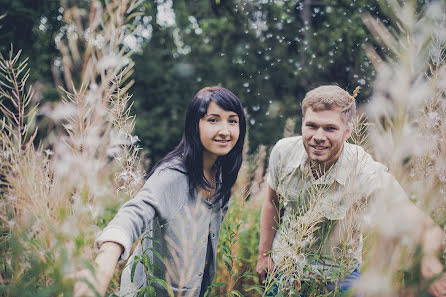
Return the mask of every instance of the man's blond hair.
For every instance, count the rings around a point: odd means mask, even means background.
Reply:
[[[356,111],[356,105],[354,96],[351,95],[340,87],[333,85],[325,85],[316,88],[308,92],[302,102],[302,112],[304,117],[306,111],[310,106],[313,111],[319,111],[339,109],[343,115],[344,119],[347,124],[351,123]]]

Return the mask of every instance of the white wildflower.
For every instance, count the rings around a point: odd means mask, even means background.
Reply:
[[[125,58],[124,57],[112,54],[113,55],[107,55],[103,57],[99,60],[98,65],[97,64],[98,69],[102,71],[107,69],[119,67],[127,65],[129,63],[129,59]]]
[[[139,137],[137,135],[133,136],[130,135],[130,141],[131,145],[133,145],[140,141]]]
[[[48,116],[57,122],[68,118],[68,117],[73,116],[76,112],[76,107],[73,103],[69,103],[63,102],[65,103],[60,103],[56,105],[54,109],[50,112],[49,112]]]

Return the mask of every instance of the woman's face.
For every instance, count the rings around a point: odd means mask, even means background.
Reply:
[[[211,101],[208,106],[206,114],[199,120],[199,129],[200,139],[205,151],[209,156],[217,158],[218,156],[222,156],[228,154],[236,144],[238,140],[240,132],[238,115],[234,112],[225,110],[215,103],[216,102]]]

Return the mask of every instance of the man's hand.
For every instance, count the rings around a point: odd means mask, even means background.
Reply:
[[[446,274],[442,272],[443,268],[441,263],[438,258],[434,255],[427,255],[423,257],[421,264],[421,272],[423,279],[428,280],[434,278],[440,275],[442,275],[429,286],[428,292],[433,296],[436,297],[446,297]]]
[[[267,273],[273,271],[273,265],[272,260],[270,255],[269,254],[267,255],[259,255],[257,262],[256,268],[257,276],[258,274],[259,283],[262,284],[264,283],[266,279]]]

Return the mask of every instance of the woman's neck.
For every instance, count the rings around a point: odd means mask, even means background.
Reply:
[[[215,169],[214,165],[217,158],[217,156],[210,154],[206,151],[204,151],[203,154],[203,167],[204,175],[207,176],[213,176],[215,173]]]
[[[203,174],[206,180],[210,187],[211,188],[199,188],[200,193],[203,198],[209,201],[215,195],[216,187],[216,181],[215,177],[216,173],[216,169],[214,165],[217,158],[217,156],[210,154],[206,151],[204,151],[203,154]]]

